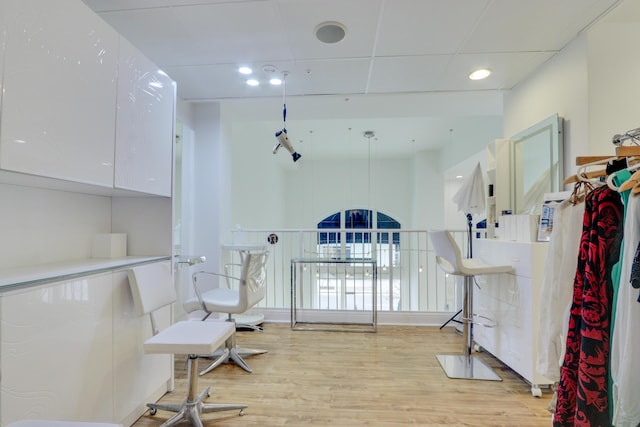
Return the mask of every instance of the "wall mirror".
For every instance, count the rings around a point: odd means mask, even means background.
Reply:
[[[545,193],[561,191],[563,179],[563,119],[556,114],[511,137],[513,160],[512,164],[514,213],[519,214],[539,214]]]

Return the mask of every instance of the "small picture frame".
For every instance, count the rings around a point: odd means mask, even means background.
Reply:
[[[553,228],[553,220],[555,209],[558,205],[571,196],[571,191],[564,191],[566,192],[545,193],[541,209],[537,240],[539,242],[546,242],[550,241]]]

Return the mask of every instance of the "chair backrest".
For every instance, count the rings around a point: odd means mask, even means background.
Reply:
[[[266,269],[266,265],[269,252],[266,250],[260,250],[245,253],[240,281],[240,310],[243,312],[252,307],[262,300],[265,296],[266,292],[266,280],[267,276]]]
[[[158,309],[171,304],[177,300],[177,296],[174,285],[173,280],[170,261],[145,264],[131,268],[128,272],[128,277],[136,310],[138,315],[151,314]]]
[[[450,232],[445,230],[428,231],[429,238],[436,255],[436,261],[442,270],[450,274],[459,275],[465,275],[461,272],[462,262],[462,258],[460,250],[458,246]]]
[[[196,298],[187,299],[184,303],[185,311],[190,312],[198,310],[202,310],[209,313],[216,312],[235,314],[243,313],[263,299],[266,293],[266,261],[269,253],[268,249],[251,250],[241,251],[241,261],[239,275],[233,276],[214,272],[200,271],[193,273],[192,277]],[[225,278],[228,282],[231,278],[233,290],[231,292],[217,293],[206,292],[199,284],[201,279],[214,276]]]

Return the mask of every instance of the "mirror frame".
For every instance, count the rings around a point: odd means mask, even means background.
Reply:
[[[547,138],[548,144],[540,149],[548,150],[550,162],[547,169],[549,176],[549,188],[547,192],[558,192],[562,190],[564,177],[564,119],[557,114],[554,114],[546,119],[517,134],[510,138],[512,142],[512,168],[511,172],[513,185],[512,190],[513,211],[517,214],[522,213],[534,213],[532,212],[523,212],[524,206],[521,206],[524,194],[518,194],[519,188],[522,187],[523,176],[522,172],[518,170],[517,146],[547,134]],[[539,213],[543,200],[541,199],[539,204],[535,206],[535,212]],[[526,162],[519,162],[524,165]],[[538,175],[542,175],[543,170]]]

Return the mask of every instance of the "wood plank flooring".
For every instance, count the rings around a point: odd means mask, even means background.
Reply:
[[[233,364],[226,364],[201,377],[199,389],[212,385],[209,402],[249,404],[244,416],[238,416],[238,412],[203,414],[204,426],[234,427],[239,426],[429,426],[551,426],[551,414],[546,410],[551,398],[551,392],[545,389],[541,398],[532,397],[528,383],[488,354],[478,354],[494,368],[503,382],[451,379],[447,378],[436,359],[436,354],[459,353],[463,338],[452,328],[392,326],[378,326],[378,333],[292,331],[288,323],[266,323],[264,332],[238,332],[238,342],[241,346],[268,349],[268,353],[246,358],[254,373],[248,373]],[[162,402],[181,402],[186,394],[185,358],[176,358],[176,389],[162,398]],[[158,426],[172,415],[161,410],[153,417],[148,412],[136,422],[135,427]],[[200,359],[200,367],[206,366],[207,359]]]

